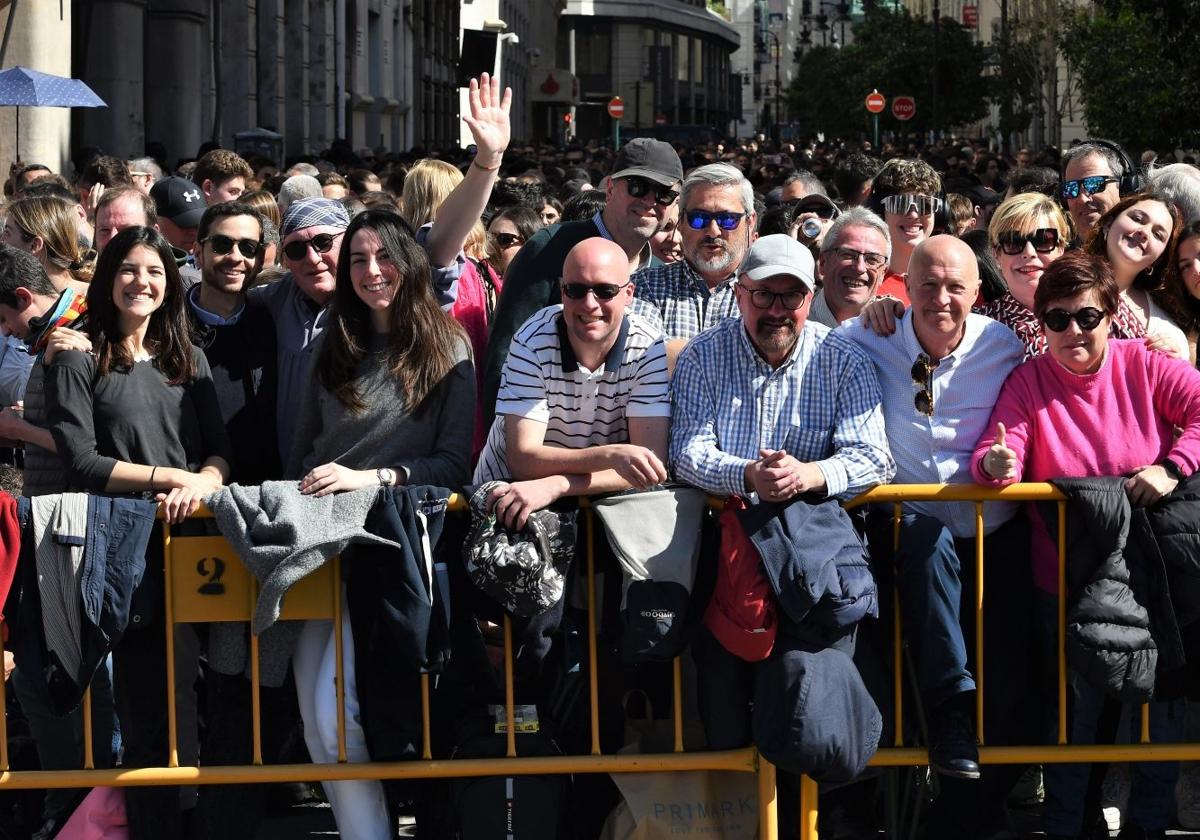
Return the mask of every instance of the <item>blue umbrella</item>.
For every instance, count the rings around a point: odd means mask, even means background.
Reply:
[[[48,74],[20,66],[0,71],[0,106],[16,106],[16,137],[17,157],[20,158],[19,145],[20,106],[51,107],[107,107],[106,103],[101,99],[82,81]]]

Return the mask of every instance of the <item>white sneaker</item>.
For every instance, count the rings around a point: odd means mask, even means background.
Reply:
[[[1104,779],[1101,790],[1101,807],[1103,816],[1110,831],[1118,831],[1122,826],[1122,816],[1127,810],[1131,789],[1131,769],[1128,763],[1110,764]]]
[[[1181,766],[1181,772],[1175,790],[1175,797],[1178,822],[1182,828],[1190,830],[1200,829],[1200,763],[1194,762],[1184,762]]]

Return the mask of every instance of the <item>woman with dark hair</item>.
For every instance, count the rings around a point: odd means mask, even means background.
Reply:
[[[1152,191],[1125,197],[1102,215],[1093,228],[1084,250],[1108,261],[1123,301],[1127,304],[1147,335],[1155,339],[1153,346],[1184,359],[1190,358],[1186,337],[1162,305],[1161,296],[1169,261],[1183,224],[1178,209],[1166,197]]]
[[[1200,331],[1200,221],[1195,221],[1183,228],[1168,258],[1166,277],[1160,300],[1172,319],[1186,334],[1193,335]]]
[[[432,287],[429,260],[398,213],[368,210],[354,217],[343,238],[334,293],[326,324],[315,351],[314,368],[299,411],[293,450],[284,476],[299,479],[301,493],[316,495],[401,484],[459,487],[468,481],[476,384],[466,334],[456,321],[439,307]],[[306,621],[292,661],[306,740],[314,763],[338,762],[334,632],[332,620]],[[344,781],[323,784],[342,836],[371,840],[393,836],[379,781]],[[346,750],[350,762],[370,761],[361,722],[354,671],[354,647],[349,611],[343,591],[343,644]]]
[[[502,278],[521,246],[545,226],[541,217],[536,211],[524,206],[511,206],[498,211],[491,219],[488,225],[489,253],[488,262]]]
[[[1035,312],[1045,331],[1047,352],[1023,363],[1009,376],[992,411],[988,433],[979,441],[971,462],[975,481],[988,486],[1063,478],[1126,476],[1124,487],[1132,505],[1142,507],[1157,503],[1200,468],[1200,373],[1179,359],[1151,350],[1143,340],[1110,339],[1109,324],[1118,307],[1120,290],[1109,263],[1096,255],[1072,251],[1046,268],[1035,293]],[[1035,513],[1031,546],[1038,620],[1049,685],[1057,684],[1058,543]],[[1135,764],[1127,822],[1151,836],[1166,829],[1178,765],[1169,763]],[[1088,774],[1075,765],[1047,765],[1044,771],[1047,798],[1042,821],[1048,837],[1079,835]],[[1094,740],[1104,692],[1073,671],[1068,679],[1073,693],[1071,743],[1087,743]],[[1151,740],[1159,744],[1180,740],[1183,721],[1181,703],[1152,702],[1151,707]]]
[[[71,489],[108,494],[150,494],[162,503],[167,523],[179,522],[196,510],[202,498],[218,489],[230,474],[230,448],[208,362],[191,342],[182,286],[170,244],[154,229],[135,227],[120,232],[105,248],[88,289],[86,334],[93,352],[64,348],[55,354],[46,373],[45,395],[48,424]],[[166,651],[161,615],[163,592],[162,538],[156,527],[148,543],[144,575],[130,596],[128,629],[113,648],[115,696],[125,746],[124,767],[164,766],[167,760],[167,703],[163,667]],[[182,837],[179,794],[177,786],[127,789],[126,806],[131,836],[134,840]]]

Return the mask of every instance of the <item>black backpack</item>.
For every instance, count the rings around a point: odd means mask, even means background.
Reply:
[[[437,836],[449,840],[566,840],[569,836],[568,806],[572,779],[567,775],[513,775],[453,779],[448,782]],[[452,759],[501,758],[506,755],[506,733],[494,731],[494,719],[490,717],[474,718],[464,724],[458,742],[451,755]],[[515,737],[518,757],[563,755],[562,751],[544,721],[540,732],[518,732]]]

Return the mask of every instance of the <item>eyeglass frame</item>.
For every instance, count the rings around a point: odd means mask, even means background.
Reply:
[[[223,234],[213,234],[197,240],[198,244],[202,246],[207,243],[211,243],[214,255],[222,256],[232,253],[235,247],[241,256],[246,259],[255,259],[264,252],[265,248],[263,241],[246,238],[236,238]],[[229,242],[228,248],[222,249],[217,246],[217,240],[225,240]],[[254,245],[254,254],[247,254],[243,246],[247,244]]]
[[[1120,178],[1113,176],[1094,175],[1078,179],[1064,180],[1060,186],[1060,195],[1065,200],[1073,200],[1079,198],[1081,193],[1089,197],[1103,191],[1109,184],[1120,183]],[[1095,189],[1087,189],[1086,182],[1091,181],[1095,182],[1098,178],[1101,184]]]
[[[831,249],[826,253],[830,253],[840,261],[852,265],[856,265],[860,258],[869,269],[877,269],[885,267],[888,262],[888,256],[877,252],[860,251],[842,246],[838,246]],[[877,258],[877,262],[867,258]]]
[[[283,245],[281,249],[284,256],[293,261],[304,259],[310,247],[316,254],[324,254],[329,252],[333,247],[334,240],[344,235],[345,230],[334,233],[322,232],[304,240],[297,239]],[[295,246],[302,245],[304,250],[300,253],[294,254],[288,251]],[[317,240],[328,237],[328,244],[318,244]]]
[[[1045,328],[1056,333],[1061,333],[1068,329],[1073,320],[1083,332],[1092,333],[1109,314],[1097,307],[1087,306],[1070,313],[1061,307],[1046,310],[1039,319]],[[1053,316],[1056,322],[1060,314],[1067,320],[1061,321],[1061,327],[1055,328],[1047,318]],[[1090,327],[1086,325],[1080,316],[1084,316],[1090,321],[1095,320]]]
[[[1026,244],[1032,244],[1036,253],[1050,253],[1064,243],[1063,238],[1057,228],[1049,227],[1045,228],[1039,228],[1028,234],[1019,234],[1013,231],[998,234],[996,247],[1004,254],[1010,256],[1016,256],[1024,252]],[[1034,238],[1048,233],[1053,233],[1055,241],[1048,247],[1039,247]],[[1010,250],[1015,245],[1017,250]]]
[[[773,308],[777,299],[786,311],[794,312],[802,308],[805,302],[810,297],[811,293],[808,289],[794,289],[783,292],[773,292],[767,289],[751,289],[740,282],[735,285],[748,295],[751,303],[756,309],[767,311]],[[795,306],[789,306],[786,300],[787,296],[800,294],[802,296]],[[756,301],[756,296],[760,296],[770,295],[770,302],[765,306]]]
[[[941,197],[920,193],[912,193],[904,192],[882,197],[881,202],[885,213],[891,213],[895,215],[907,215],[910,211],[915,209],[918,216],[934,216],[944,207],[944,201]],[[888,203],[897,203],[905,199],[903,210],[888,209]],[[931,209],[927,212],[921,212],[922,201],[928,201]]]
[[[614,299],[626,288],[630,286],[632,281],[628,281],[622,284],[612,284],[606,283],[590,284],[575,282],[560,282],[560,288],[563,295],[572,300],[585,300],[589,292],[599,301],[607,302]]]
[[[711,212],[697,209],[684,211],[683,217],[688,228],[695,231],[703,231],[715,222],[720,230],[724,232],[731,232],[738,229],[748,216],[746,212],[724,211]],[[722,222],[722,218],[734,220],[732,226],[727,226]],[[694,214],[702,224],[698,228],[691,218]]]
[[[679,198],[680,192],[671,187],[664,186],[644,176],[630,175],[616,180],[625,182],[627,193],[633,198],[642,198],[653,190],[655,197],[655,202],[660,206],[669,207]]]

